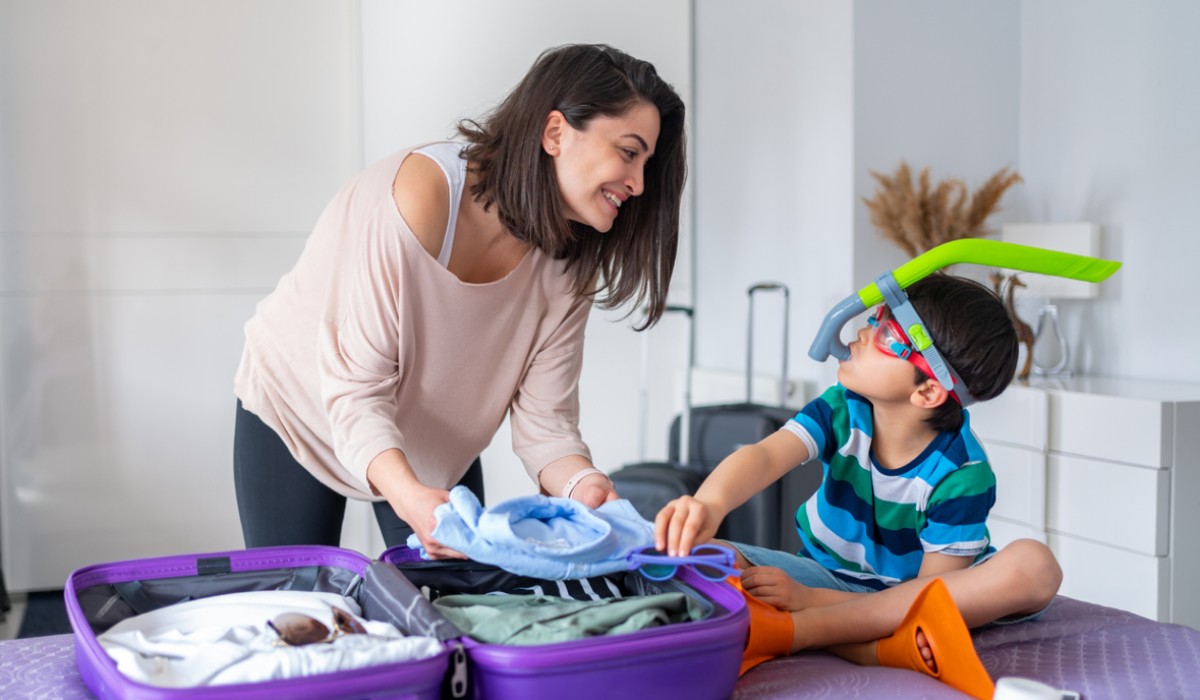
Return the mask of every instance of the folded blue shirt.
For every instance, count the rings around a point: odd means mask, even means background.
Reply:
[[[582,578],[627,570],[626,557],[631,551],[653,545],[653,524],[641,517],[629,501],[622,499],[608,502],[593,510],[574,500],[536,495],[520,497],[483,509],[475,495],[465,487],[457,486],[450,491],[449,502],[438,506],[434,512],[437,523],[432,535],[438,542],[461,552],[476,561],[495,565],[516,574],[554,580]],[[407,539],[410,548],[419,550],[423,558],[428,558],[415,534]]]

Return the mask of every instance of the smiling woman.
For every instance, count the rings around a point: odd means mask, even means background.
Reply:
[[[646,162],[653,154],[650,144],[657,142],[660,125],[658,110],[651,104],[637,103],[617,117],[598,117],[581,129],[573,128],[560,111],[554,110],[548,118],[543,140],[544,149],[555,159],[555,170],[567,218],[575,222],[589,225],[597,231],[606,232],[613,227],[621,207],[629,198],[639,196],[644,192],[644,171]]]
[[[472,196],[497,205],[501,222],[509,233],[557,257],[567,258],[572,269],[576,294],[606,293],[601,305],[612,309],[631,299],[648,307],[647,325],[656,322],[664,310],[677,246],[680,201],[686,174],[685,112],[682,100],[657,74],[653,66],[605,45],[574,45],[546,51],[517,86],[484,122],[465,121],[459,131],[470,143],[464,155],[478,170],[480,180],[471,186]],[[610,216],[596,221],[570,210],[572,201],[587,211],[581,201],[602,197],[601,187],[622,200],[615,222]],[[612,155],[621,155],[629,166],[641,166],[641,191],[634,193],[628,174],[604,171],[611,181],[581,170]],[[596,230],[613,234],[605,237],[586,235]],[[498,162],[506,163],[505,172],[494,168]]]
[[[541,491],[594,506],[618,498],[606,476],[594,467],[578,426],[583,333],[593,300],[610,309],[629,302],[648,308],[646,328],[663,314],[677,249],[681,195],[686,172],[683,102],[650,64],[605,45],[568,45],[546,51],[491,115],[459,125],[466,143],[435,143],[395,154],[369,167],[343,188],[322,214],[299,260],[246,325],[246,345],[236,381],[235,482],[245,545],[337,544],[347,497],[372,501],[387,545],[401,544],[414,531],[429,554],[440,557],[462,556],[432,539],[433,512],[457,482],[483,496],[478,457],[506,415],[510,418],[514,450]]]

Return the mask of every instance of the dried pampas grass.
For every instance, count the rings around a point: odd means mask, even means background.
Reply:
[[[882,234],[912,257],[948,241],[969,237],[977,237],[985,233],[984,223],[998,209],[999,201],[1010,186],[1024,181],[1019,174],[1003,167],[971,194],[963,181],[955,178],[948,179],[931,186],[928,166],[920,172],[915,188],[910,167],[902,161],[895,174],[890,176],[871,170],[870,175],[880,184],[874,198],[863,200],[870,212],[871,222]]]

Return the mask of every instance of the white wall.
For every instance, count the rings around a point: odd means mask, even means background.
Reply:
[[[1001,167],[1017,167],[1019,91],[1020,4],[1012,2],[966,3],[949,0],[911,0],[901,3],[884,0],[857,0],[854,17],[854,145],[853,164],[854,194],[854,290],[871,282],[876,276],[905,262],[909,257],[877,232],[861,199],[872,197],[878,184],[869,174],[871,170],[891,175],[903,159],[917,173],[928,165],[932,181],[959,177],[973,190]],[[988,224],[996,227],[1012,215],[1010,194]]]
[[[703,367],[740,371],[746,365],[747,287],[761,280],[782,280],[791,290],[789,374],[825,383],[833,376],[829,367],[815,365],[806,355],[809,342],[827,308],[851,291],[853,115],[852,5],[834,0],[776,0],[747,3],[699,0],[696,4],[696,134],[695,138],[697,363]],[[779,296],[763,295],[756,310],[755,372],[778,372],[781,341]]]
[[[243,322],[293,261],[326,200],[361,164],[357,9],[355,4],[289,0],[147,1],[0,1],[0,393],[0,509],[4,571],[11,589],[59,588],[72,568],[103,561],[242,546],[232,486],[233,374],[241,352]]]
[[[905,259],[872,228],[862,199],[876,190],[868,170],[892,172],[902,158],[918,169],[928,164],[933,178],[961,177],[974,187],[1002,166],[1013,166],[1026,180],[1008,191],[991,223],[1092,220],[1103,227],[1103,255],[1125,262],[1095,300],[1058,303],[1077,371],[1123,377],[1200,381],[1200,364],[1161,361],[1164,347],[1197,347],[1200,328],[1182,322],[1168,295],[1190,283],[1200,259],[1200,242],[1188,203],[1200,183],[1199,93],[1195,79],[1200,53],[1189,33],[1200,24],[1200,5],[1173,0],[1142,3],[1077,1],[966,3],[949,0],[729,3],[697,0],[696,235],[699,364],[734,371],[744,365],[745,286],[752,280],[775,277],[793,286],[792,373],[824,385],[833,376],[829,363],[817,366],[804,355],[817,324],[829,305]],[[1019,309],[1027,321],[1034,321],[1037,300],[1027,300]],[[756,353],[756,368],[773,361]]]
[[[934,177],[962,177],[974,185],[1017,158],[1018,7],[1011,3],[962,3],[951,0],[920,0],[898,3],[881,0],[730,3],[704,0],[697,2],[697,217],[696,228],[699,364],[733,370],[745,365],[746,286],[759,279],[780,279],[793,289],[789,362],[794,376],[807,378],[818,390],[834,380],[835,363],[817,364],[807,357],[807,349],[825,313],[838,301],[907,259],[871,227],[862,199],[875,191],[870,169],[891,173],[903,158],[916,168],[930,165]],[[764,309],[755,347],[755,368],[778,368],[776,316]]]
[[[1200,325],[1187,322],[1200,260],[1200,230],[1193,202],[1200,183],[1200,48],[1194,36],[1200,25],[1200,4],[1178,0],[1140,2],[1065,0],[1021,3],[1020,169],[1026,180],[1016,199],[1026,219],[1033,221],[1093,221],[1102,225],[1103,254],[1124,262],[1124,267],[1102,288],[1099,300],[1060,302],[1060,315],[1075,352],[1077,368],[1096,374],[1200,382],[1196,348],[1200,346]]]

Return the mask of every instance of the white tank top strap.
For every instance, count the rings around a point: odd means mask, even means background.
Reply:
[[[457,217],[465,186],[466,160],[460,156],[464,144],[453,142],[439,142],[413,150],[435,161],[446,175],[449,186],[449,216],[442,246],[437,259],[440,265],[447,267],[451,256],[457,221]]]

